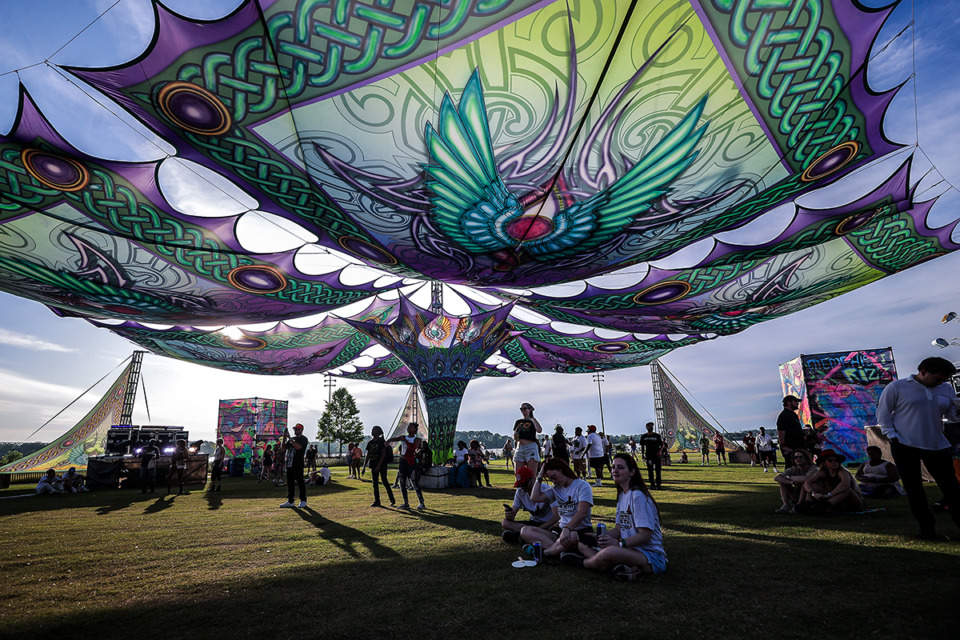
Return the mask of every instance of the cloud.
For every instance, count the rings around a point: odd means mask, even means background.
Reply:
[[[68,352],[72,352],[75,350],[63,346],[31,335],[19,333],[5,329],[0,328],[0,344],[10,346],[40,351]]]

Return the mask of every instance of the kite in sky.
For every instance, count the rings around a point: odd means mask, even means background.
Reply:
[[[147,3],[153,36],[139,56],[111,67],[57,66],[57,72],[99,115],[71,125],[53,117],[52,93],[34,95],[22,84],[13,125],[0,139],[0,289],[104,326],[156,353],[219,368],[262,374],[320,373],[423,386],[437,460],[448,457],[462,393],[472,377],[538,371],[577,373],[645,365],[673,350],[790,314],[958,248],[951,238],[956,222],[934,229],[926,223],[934,200],[916,202],[909,153],[865,190],[832,190],[832,206],[812,208],[797,201],[905,148],[883,136],[884,115],[895,92],[875,93],[865,80],[871,47],[890,9],[869,9],[854,1],[757,3],[749,0],[634,1],[453,0],[335,1],[248,0],[216,20],[179,14],[162,2]],[[786,212],[793,214],[779,233],[757,245],[727,243],[716,236]],[[702,255],[683,269],[651,265],[696,244]],[[419,286],[432,291],[431,304],[417,305],[410,299]],[[451,313],[452,299],[468,312]]]

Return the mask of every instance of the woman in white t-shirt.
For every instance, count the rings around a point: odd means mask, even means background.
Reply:
[[[648,490],[635,460],[629,454],[621,453],[615,456],[612,465],[612,476],[617,489],[617,506],[616,525],[605,534],[598,537],[599,551],[581,543],[578,550],[585,556],[583,566],[590,569],[605,570],[613,567],[615,577],[625,580],[634,580],[637,576],[663,573],[666,567],[667,560],[663,545],[659,510]]]
[[[560,536],[535,526],[525,526],[521,531],[521,538],[527,543],[541,542],[544,556],[557,556],[563,552],[576,550],[578,543],[596,544],[596,540],[590,520],[593,498],[592,489],[586,481],[578,478],[563,459],[553,458],[541,465],[540,471],[530,493],[531,500],[535,502],[542,501],[540,486],[545,477],[553,483],[554,499],[553,505],[557,510],[559,517]]]

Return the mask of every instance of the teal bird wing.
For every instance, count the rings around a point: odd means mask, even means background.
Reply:
[[[555,214],[552,231],[544,237],[524,243],[524,247],[533,257],[552,258],[570,256],[597,247],[621,233],[658,200],[670,191],[669,185],[692,164],[698,154],[696,147],[706,130],[707,124],[696,128],[707,101],[705,97],[644,157],[608,188]]]
[[[479,75],[476,70],[467,83],[457,108],[447,93],[442,100],[437,129],[428,123],[426,127],[426,143],[432,162],[423,168],[429,176],[426,184],[431,191],[432,218],[439,229],[470,252],[485,253],[499,250],[514,244],[504,230],[504,225],[523,214],[517,196],[509,192],[497,171]]]

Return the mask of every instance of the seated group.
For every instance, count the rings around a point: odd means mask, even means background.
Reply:
[[[76,467],[72,467],[59,478],[54,469],[48,469],[45,475],[41,478],[36,487],[36,493],[39,495],[57,493],[70,493],[87,492],[88,490],[84,484],[84,477],[76,471]]]
[[[858,512],[864,509],[863,497],[892,497],[904,494],[896,464],[883,460],[881,448],[869,445],[866,449],[868,460],[860,465],[855,476],[841,465],[847,459],[830,448],[820,454],[815,467],[808,451],[800,449],[792,451],[791,466],[774,478],[779,484],[782,505],[774,511],[778,514],[822,514],[834,511]]]
[[[511,543],[525,542],[524,551],[534,556],[534,545],[539,543],[544,559],[558,558],[565,563],[597,570],[611,570],[618,579],[630,581],[641,575],[660,574],[666,569],[667,560],[663,545],[659,510],[644,482],[635,460],[628,454],[617,454],[610,465],[617,492],[616,525],[598,535],[591,524],[592,488],[585,480],[579,478],[564,460],[555,457],[542,464],[537,477],[529,467],[521,467],[517,470],[513,505],[504,504],[503,539]],[[521,509],[530,512],[530,519],[525,525],[515,520]],[[543,482],[545,478],[553,484],[552,488]]]

